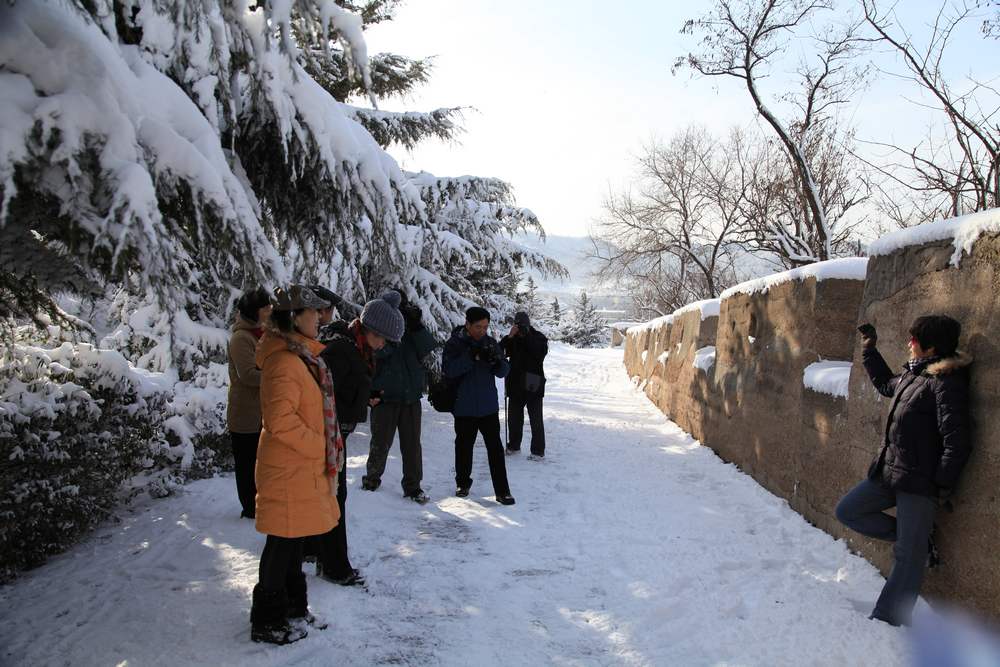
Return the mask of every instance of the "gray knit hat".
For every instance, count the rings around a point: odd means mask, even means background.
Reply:
[[[401,299],[399,292],[389,290],[376,299],[366,303],[360,317],[361,323],[364,327],[392,342],[399,343],[405,330],[405,320],[399,310]]]

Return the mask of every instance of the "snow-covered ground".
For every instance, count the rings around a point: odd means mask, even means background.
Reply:
[[[254,644],[249,639],[249,601],[263,539],[239,513],[233,479],[226,477],[192,483],[178,496],[134,506],[76,548],[0,590],[0,664],[8,665],[343,665],[396,664],[419,665],[898,665],[906,661],[906,632],[865,618],[884,580],[874,568],[804,520],[776,498],[668,422],[626,379],[620,350],[576,350],[556,344],[547,364],[547,457],[540,463],[521,455],[506,459],[516,505],[502,508],[493,501],[484,448],[477,444],[473,492],[468,499],[454,498],[451,418],[425,408],[424,487],[434,501],[423,508],[401,498],[399,451],[394,449],[380,491],[371,493],[358,489],[367,454],[367,434],[349,440],[349,536],[354,564],[368,575],[369,591],[341,588],[316,579],[307,564],[312,609],[331,625],[288,648]]]

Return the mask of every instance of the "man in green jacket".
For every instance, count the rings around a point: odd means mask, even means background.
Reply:
[[[371,430],[370,451],[367,464],[367,473],[362,480],[362,489],[374,491],[380,486],[388,454],[398,428],[403,471],[402,486],[404,496],[420,504],[426,503],[429,499],[422,489],[422,451],[420,439],[422,410],[421,401],[425,385],[425,373],[422,361],[438,344],[421,323],[422,315],[419,308],[405,302],[399,306],[406,323],[405,332],[399,345],[388,345],[375,354],[376,369],[372,387],[373,392],[380,392],[381,402],[372,409],[370,420]]]

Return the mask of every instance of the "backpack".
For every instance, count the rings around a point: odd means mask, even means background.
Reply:
[[[457,398],[458,388],[461,378],[450,379],[442,375],[431,382],[428,391],[428,400],[434,409],[439,412],[453,412]]]

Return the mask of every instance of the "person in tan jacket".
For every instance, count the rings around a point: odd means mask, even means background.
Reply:
[[[229,386],[227,410],[227,422],[232,448],[238,497],[242,508],[241,518],[254,518],[256,488],[254,482],[254,473],[257,449],[261,428],[261,418],[259,392],[261,372],[256,363],[255,355],[258,342],[263,334],[263,325],[271,311],[270,294],[260,286],[243,294],[236,304],[237,311],[228,348],[229,364]]]
[[[324,347],[318,340],[319,310],[329,306],[306,287],[293,286],[287,290],[276,290],[274,309],[256,353],[256,362],[261,371],[260,397],[262,412],[262,429],[256,462],[256,529],[267,536],[260,563],[258,584],[254,587],[251,614],[252,640],[285,645],[305,637],[308,625],[322,629],[326,627],[308,612],[305,577],[302,571],[303,538],[329,532],[341,519],[337,499],[337,476],[344,463],[343,441],[337,420],[331,376],[320,355]]]

